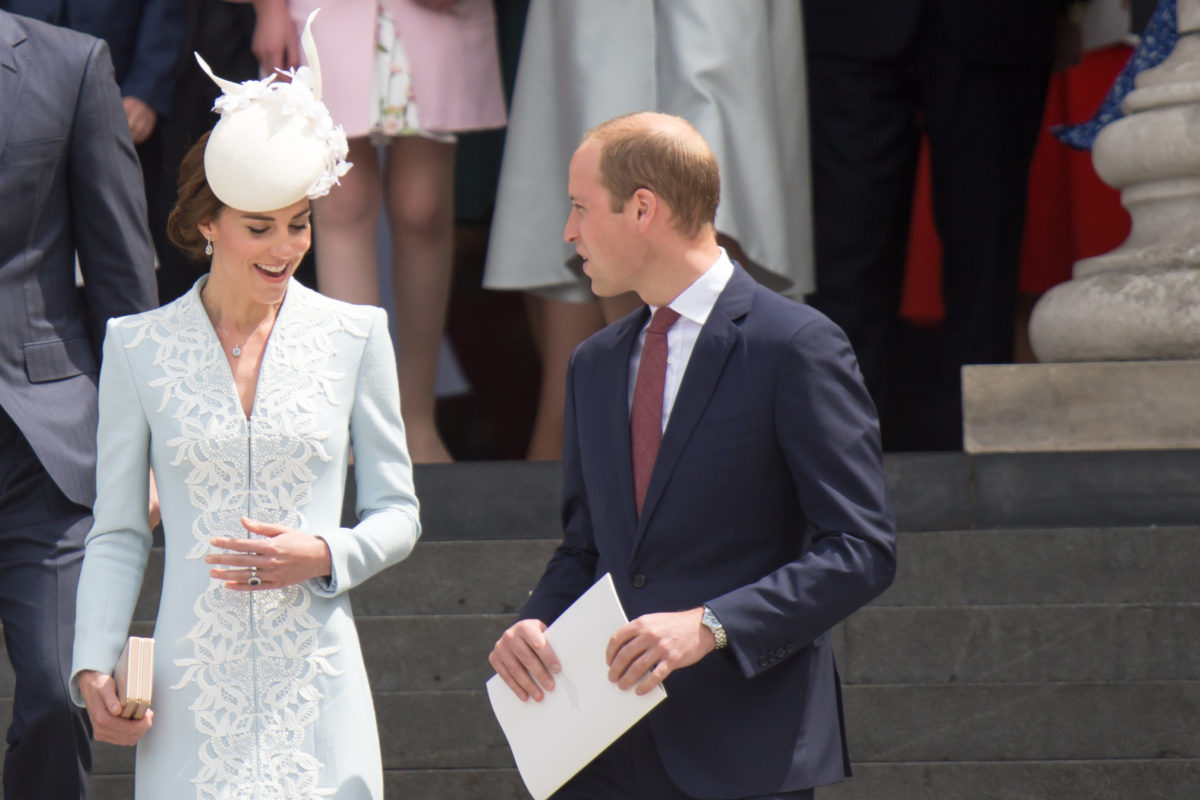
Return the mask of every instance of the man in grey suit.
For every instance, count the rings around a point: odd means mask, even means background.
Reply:
[[[156,306],[152,256],[141,177],[107,47],[95,38],[0,11],[0,609],[8,655],[17,678],[3,777],[4,798],[85,798],[91,761],[88,728],[69,700],[65,683],[71,660],[75,591],[95,488],[96,381],[105,320]],[[76,251],[84,280],[82,290],[76,285]]]

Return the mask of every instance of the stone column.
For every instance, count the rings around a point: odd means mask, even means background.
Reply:
[[[963,369],[965,449],[975,453],[1080,450],[1200,449],[1200,277],[1200,0],[1178,0],[1179,41],[1165,62],[1140,74],[1122,106],[1127,116],[1103,128],[1094,144],[1093,160],[1099,176],[1117,189],[1132,218],[1132,231],[1123,245],[1108,253],[1076,262],[1071,280],[1048,291],[1035,307],[1030,324],[1031,345],[1042,363],[1030,365],[969,366]]]
[[[1127,240],[1114,251],[1075,263],[1072,280],[1051,289],[1035,307],[1029,328],[1034,352],[1042,362],[1153,360],[1200,358],[1200,0],[1178,0],[1179,40],[1172,54],[1161,65],[1137,75],[1136,88],[1122,103],[1127,116],[1103,128],[1095,142],[1092,157],[1099,177],[1120,190],[1122,202],[1132,216],[1132,230]]]

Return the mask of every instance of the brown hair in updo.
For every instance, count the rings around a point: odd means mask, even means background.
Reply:
[[[205,132],[187,152],[180,165],[178,181],[178,199],[167,220],[167,235],[171,242],[193,260],[204,261],[207,257],[204,252],[207,242],[197,227],[201,224],[214,221],[225,206],[214,194],[208,184],[204,170],[204,155],[209,133]]]

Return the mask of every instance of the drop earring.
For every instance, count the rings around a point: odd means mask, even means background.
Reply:
[[[211,239],[206,239],[206,246],[204,252],[206,256],[212,256],[213,252],[213,245]]]

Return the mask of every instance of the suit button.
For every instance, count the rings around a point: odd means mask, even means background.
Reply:
[[[775,655],[777,659],[784,659],[787,655],[787,651],[782,647],[776,650]]]
[[[788,642],[785,646],[786,653],[790,655],[794,652],[795,648],[793,643]]]
[[[646,584],[646,579],[645,574],[635,574],[632,578],[632,583],[633,587],[639,589],[643,588]]]
[[[766,657],[761,657],[757,660],[760,667],[767,667],[769,663],[770,663]]]

